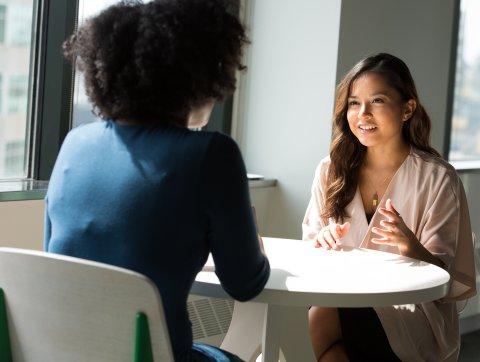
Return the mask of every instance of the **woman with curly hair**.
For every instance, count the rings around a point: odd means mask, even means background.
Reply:
[[[448,294],[440,300],[427,303],[377,308],[328,308],[312,307],[309,314],[311,339],[318,360],[385,361],[457,361],[460,343],[457,309],[456,302],[475,295],[475,279],[471,228],[465,193],[461,182],[453,167],[443,160],[429,144],[430,120],[420,101],[408,67],[397,57],[383,53],[363,59],[351,69],[338,86],[333,124],[333,138],[330,150],[330,156],[321,161],[316,171],[312,189],[312,195],[303,224],[303,239],[314,241],[314,246],[334,251],[345,245],[375,249],[399,254],[440,266],[451,274],[451,282]]]
[[[241,63],[242,49],[247,42],[244,29],[237,18],[229,13],[228,2],[220,0],[158,0],[146,4],[130,1],[111,6],[85,23],[65,44],[65,55],[75,63],[85,76],[86,91],[95,112],[104,120],[75,128],[65,139],[53,170],[46,199],[45,237],[44,246],[47,251],[103,262],[134,270],[146,275],[154,281],[161,294],[174,355],[176,361],[237,361],[238,357],[214,347],[192,343],[192,332],[186,306],[187,297],[196,275],[202,268],[210,251],[215,261],[216,272],[225,290],[234,298],[243,301],[253,298],[262,290],[269,276],[269,262],[261,252],[250,204],[247,176],[240,152],[233,139],[217,132],[195,132],[187,128],[206,125],[215,100],[221,100],[235,90],[235,71],[243,68]]]

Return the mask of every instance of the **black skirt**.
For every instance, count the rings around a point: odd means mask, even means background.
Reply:
[[[391,348],[385,332],[377,315],[373,308],[338,308],[338,313],[340,321],[343,340],[347,355],[351,362],[378,361],[400,361]]]

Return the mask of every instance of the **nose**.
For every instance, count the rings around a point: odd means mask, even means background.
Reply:
[[[362,104],[361,104],[358,115],[358,118],[361,120],[367,120],[372,118],[372,114],[369,108],[368,104],[364,103]]]

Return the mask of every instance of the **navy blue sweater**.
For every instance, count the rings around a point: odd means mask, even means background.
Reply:
[[[243,301],[253,298],[262,290],[269,276],[270,267],[267,260],[259,249],[256,230],[252,214],[245,168],[239,149],[231,138],[216,132],[195,132],[171,125],[150,126],[140,125],[120,125],[110,121],[101,121],[76,128],[69,133],[62,146],[52,174],[46,199],[45,233],[44,248],[48,251],[107,263],[137,271],[151,278],[157,286],[162,297],[167,322],[176,360],[182,360],[188,356],[192,343],[192,333],[186,307],[187,296],[196,275],[205,262],[210,251],[213,255],[217,274],[225,290],[234,298]]]

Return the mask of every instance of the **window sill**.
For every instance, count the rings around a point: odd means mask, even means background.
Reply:
[[[262,179],[260,180],[249,180],[249,187],[252,188],[263,188],[272,187],[276,186],[277,180],[273,179]]]
[[[261,188],[272,187],[276,186],[277,180],[273,179],[268,179],[261,175],[252,174],[248,173],[247,175],[249,182],[249,187],[252,188]]]
[[[476,172],[480,172],[480,160],[473,160],[469,161],[449,161],[450,164],[456,169],[458,173]]]
[[[48,181],[41,181],[26,179],[21,180],[0,180],[0,202],[11,201],[39,200],[44,199],[48,186]]]
[[[40,200],[45,198],[48,186],[48,181],[41,181],[26,179],[21,180],[0,180],[0,202],[13,201]],[[249,180],[249,188],[261,188],[274,187],[278,181],[274,179],[254,178]]]

